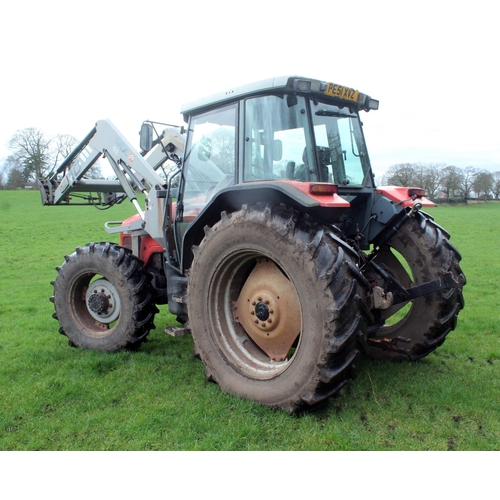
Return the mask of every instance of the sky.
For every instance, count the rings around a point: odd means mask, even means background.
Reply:
[[[26,0],[22,2],[4,1],[0,7],[0,117],[0,163],[8,155],[7,142],[18,129],[37,127],[47,135],[71,134],[81,141],[99,119],[110,119],[136,147],[141,123],[146,119],[182,125],[181,104],[230,88],[274,76],[300,75],[353,87],[380,101],[380,109],[362,115],[371,164],[378,178],[394,163],[435,163],[500,171],[499,97],[500,81],[497,11],[492,0],[376,1],[335,0],[299,2],[275,0],[242,2],[220,0],[196,1],[65,0]]]

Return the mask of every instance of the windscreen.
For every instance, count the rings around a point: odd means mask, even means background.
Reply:
[[[282,96],[270,95],[245,100],[244,168],[243,181],[274,180],[289,180],[305,182],[317,181],[334,183],[343,186],[362,186],[369,169],[369,165],[358,115],[344,108],[307,99],[301,96],[289,95]]]
[[[340,108],[334,105],[315,102],[311,102],[311,111],[321,180],[341,185],[359,186],[363,185],[365,178],[369,171],[369,164],[358,115],[350,112],[348,108]]]

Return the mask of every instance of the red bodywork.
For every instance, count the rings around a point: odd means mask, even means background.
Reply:
[[[377,188],[377,194],[385,195],[389,199],[399,204],[403,207],[409,207],[413,206],[414,201],[412,197],[413,193],[418,193],[416,199],[425,207],[435,207],[436,205],[429,199],[419,194],[425,192],[421,189],[412,187],[386,186],[381,186]]]
[[[160,252],[163,253],[164,249],[160,244],[149,235],[147,234],[139,236],[140,245],[139,246],[139,257],[144,263],[146,265],[153,254]],[[131,235],[123,232],[120,232],[120,245],[126,248],[132,249]],[[127,225],[141,217],[137,214],[122,222],[122,225]]]
[[[290,181],[281,181],[293,187],[318,202],[322,207],[329,208],[348,208],[350,203],[337,194],[337,186],[327,183],[314,183]],[[377,193],[385,196],[403,207],[412,206],[414,201],[411,197],[413,193],[418,193],[417,198],[422,206],[431,207],[436,206],[433,202],[421,195],[423,191],[416,188],[412,188],[393,186],[385,186],[377,188]],[[146,266],[153,254],[158,253],[163,253],[164,249],[160,244],[149,235],[140,235],[139,256]],[[199,207],[184,214],[184,220],[193,220],[198,216],[206,202],[204,197],[200,197],[200,202]],[[120,235],[120,245],[126,248],[132,249],[131,235],[123,232]],[[122,225],[127,225],[134,221],[139,219],[139,215],[137,214],[123,221]],[[318,188],[325,187],[325,192],[311,192]],[[175,215],[176,204],[172,203],[173,218]],[[191,200],[193,206],[196,206],[196,200]]]

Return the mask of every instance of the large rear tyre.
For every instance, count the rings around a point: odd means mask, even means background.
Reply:
[[[149,278],[143,271],[141,261],[133,256],[129,250],[111,243],[92,243],[83,247],[78,247],[74,253],[66,256],[54,283],[54,295],[51,299],[55,306],[54,318],[58,319],[61,333],[67,336],[72,346],[103,351],[116,351],[128,348],[137,349],[154,327],[154,315],[158,311],[149,290]]]
[[[407,352],[395,352],[373,347],[369,349],[370,356],[376,359],[401,360],[407,359],[416,360],[428,355],[443,343],[448,333],[456,328],[458,312],[465,306],[461,287],[438,291],[408,302],[396,305],[383,312],[384,326],[378,329],[372,338],[378,340],[389,339],[406,338],[409,342],[395,342]],[[459,266],[461,256],[449,241],[449,235],[428,217],[418,212],[413,218],[409,220],[381,251],[375,259],[376,264],[386,266],[403,286],[410,287],[438,279],[446,272],[451,272],[455,281],[465,283],[465,278]]]
[[[296,413],[319,404],[338,392],[354,374],[358,355],[356,339],[365,329],[364,280],[357,270],[350,249],[337,240],[325,226],[318,224],[286,207],[245,207],[230,215],[223,213],[220,221],[211,228],[206,228],[205,238],[194,251],[194,260],[189,274],[188,295],[189,322],[195,344],[195,351],[205,364],[207,378],[218,383],[223,391],[270,406]]]

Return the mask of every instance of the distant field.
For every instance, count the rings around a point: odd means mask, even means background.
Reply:
[[[58,323],[52,318],[53,304],[49,302],[56,266],[80,244],[109,239],[102,226],[106,220],[122,220],[134,212],[128,201],[106,212],[87,207],[42,207],[38,192],[0,191],[0,326],[0,450],[498,450],[500,446],[500,280],[500,202],[437,208],[428,211],[447,229],[463,257],[462,266],[468,280],[465,289],[466,308],[460,314],[458,327],[438,350],[420,362],[395,364],[363,360],[359,377],[337,398],[331,400],[325,409],[297,418],[221,393],[216,385],[205,382],[203,364],[192,356],[192,338],[171,338],[163,333],[164,325],[176,323],[164,305],[154,322],[157,326],[139,352],[111,354],[70,349],[66,338],[58,334]]]

